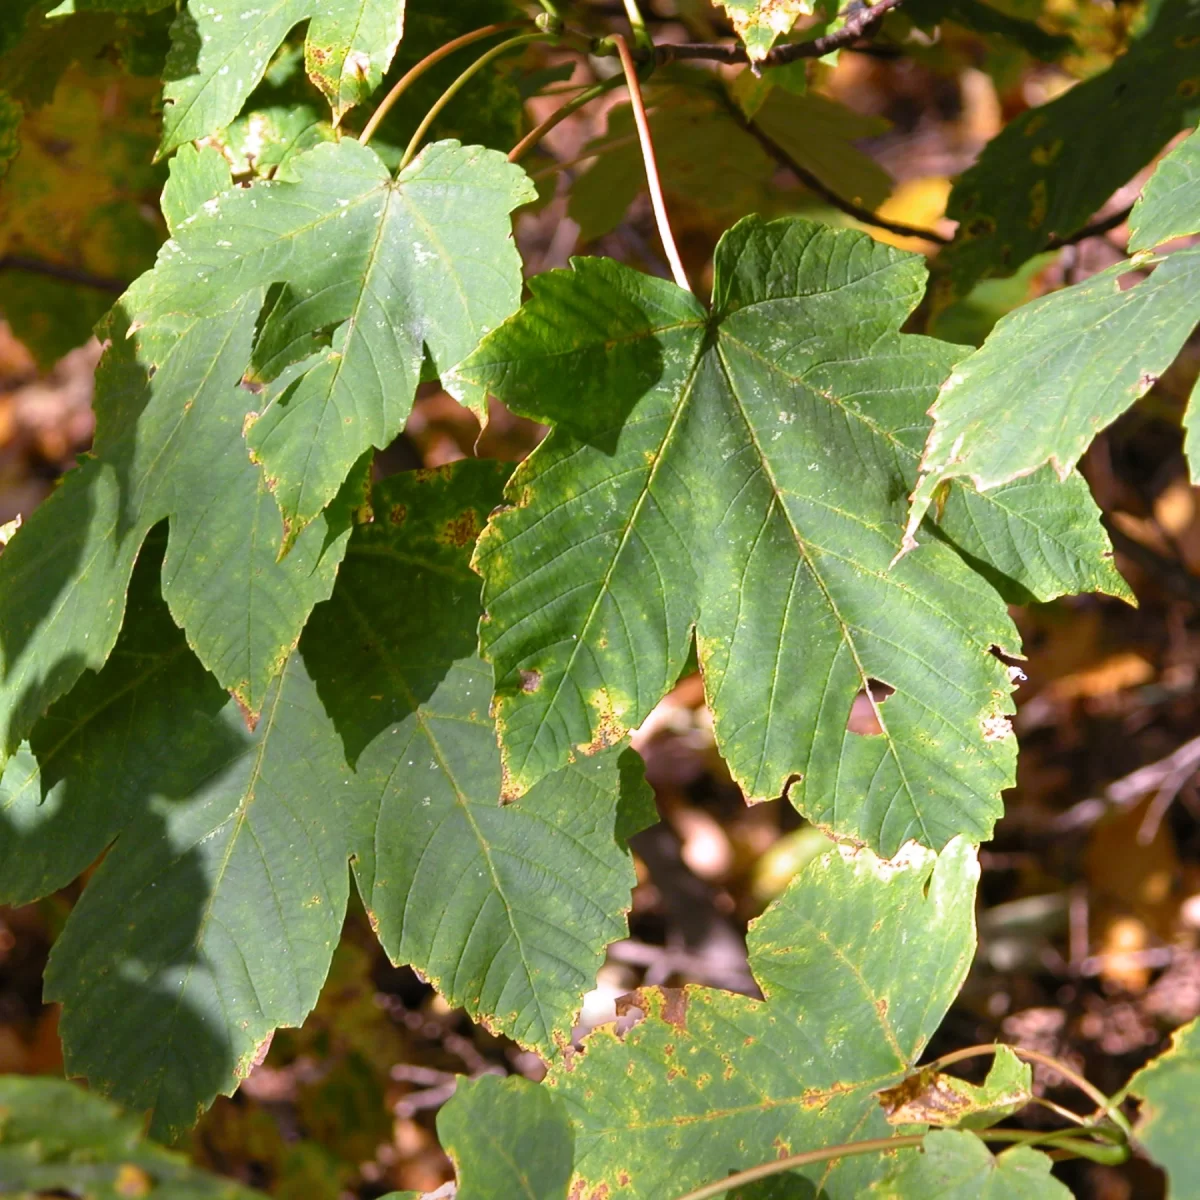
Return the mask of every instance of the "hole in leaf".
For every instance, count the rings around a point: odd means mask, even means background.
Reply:
[[[867,686],[860,690],[852,703],[846,727],[849,732],[864,736],[880,736],[883,732],[876,709],[884,703],[895,692],[894,688],[883,682],[872,678],[867,681]]]

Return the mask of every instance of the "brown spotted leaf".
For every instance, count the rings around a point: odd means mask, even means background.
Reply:
[[[163,153],[210,134],[231,122],[264,74],[276,50],[294,27],[308,19],[304,57],[308,75],[329,100],[335,121],[368,97],[380,83],[404,32],[405,0],[265,0],[251,8],[239,0],[211,0],[182,9],[172,28],[172,45],[166,69]]]
[[[553,1068],[547,1082],[566,1104],[576,1139],[572,1196],[604,1196],[614,1200],[654,1200],[681,1193],[772,1157],[890,1133],[876,1093],[900,1081],[920,1055],[965,977],[974,949],[973,903],[978,870],[974,848],[957,838],[938,856],[911,844],[890,864],[868,852],[839,847],[808,866],[753,928],[749,939],[750,963],[765,996],[761,1001],[704,988],[643,989],[631,999],[645,1017],[624,1036],[605,1026],[586,1040],[583,1054]],[[886,1166],[880,1156],[860,1156],[798,1170],[829,1200],[852,1200]],[[809,1194],[796,1178],[797,1195]]]
[[[720,0],[735,28],[744,43],[750,60],[755,63],[764,58],[778,38],[788,34],[800,16],[813,14],[815,5],[813,0]]]
[[[985,1083],[979,1086],[929,1067],[919,1070],[894,1087],[880,1092],[879,1097],[890,1125],[920,1124],[977,1129],[987,1127],[1023,1108],[1032,1098],[1032,1075],[1030,1067],[1019,1059],[1011,1049],[1000,1045]]]

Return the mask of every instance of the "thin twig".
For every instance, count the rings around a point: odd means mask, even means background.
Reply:
[[[760,145],[777,163],[792,171],[804,184],[834,207],[862,223],[874,226],[903,237],[913,237],[940,245],[948,244],[950,239],[935,231],[911,226],[884,218],[842,197],[801,164],[752,120],[745,117],[732,98],[724,94],[723,99],[731,115]]]
[[[737,1187],[810,1165],[853,1156],[919,1146],[927,1135],[917,1134],[865,1140],[826,1147],[770,1161],[726,1177],[680,1196],[677,1200],[710,1200]],[[1047,1132],[999,1129],[988,1129],[976,1133],[982,1140],[1017,1145],[1036,1145],[1059,1148],[1072,1154],[1091,1157],[1091,1150],[1102,1148],[1095,1142],[1081,1143],[1077,1129]]]
[[[1153,790],[1157,797],[1165,795],[1173,797],[1200,768],[1200,736],[1182,744],[1164,758],[1143,766],[1109,784],[1100,796],[1080,801],[1058,817],[1051,828],[1056,832],[1068,832],[1090,826],[1112,808],[1128,809]]]
[[[1118,227],[1126,221],[1132,212],[1132,204],[1109,216],[1087,225],[1069,236],[1052,238],[1047,244],[1047,250],[1061,249],[1078,243],[1089,238],[1105,234]]]
[[[95,275],[85,270],[47,262],[26,256],[9,254],[0,257],[0,272],[7,270],[15,270],[47,277],[114,294],[122,294],[130,285],[122,281]]]
[[[618,50],[628,89],[641,145],[651,199],[661,241],[676,284],[685,290],[690,291],[690,285],[670,226],[647,115],[635,63],[624,36],[614,35],[611,40]]]
[[[434,66],[459,49],[499,33],[527,27],[530,22],[522,21],[511,21],[486,26],[463,35],[444,44],[416,64],[393,86],[370,118],[359,136],[360,144],[367,145],[389,111],[412,84]]]
[[[1080,965],[1080,974],[1086,977],[1092,977],[1103,974],[1111,964],[1116,963],[1123,967],[1157,969],[1170,966],[1178,956],[1178,952],[1173,946],[1154,947],[1136,951],[1115,951],[1088,957]]]
[[[765,1163],[731,1175],[681,1196],[677,1200],[704,1200],[724,1194],[731,1189],[790,1170],[827,1161],[833,1158],[890,1151],[895,1149],[920,1146],[925,1134],[872,1139],[814,1150]]]
[[[898,7],[902,0],[879,0],[879,2],[860,10],[849,18],[841,29],[810,41],[777,45],[755,65],[760,69],[784,65],[801,59],[822,57],[836,50],[846,48],[867,34],[870,28],[890,11]],[[745,47],[739,44],[728,45],[720,43],[682,43],[658,45],[654,55],[659,65],[673,61],[702,59],[731,64],[750,62]]]
[[[545,40],[551,35],[540,31],[520,35],[506,40],[488,50],[463,71],[442,94],[430,109],[415,131],[400,161],[399,170],[403,170],[414,158],[428,130],[444,109],[465,85],[480,71],[494,60],[507,52],[533,42]]]
[[[579,95],[565,103],[517,143],[508,156],[510,162],[517,163],[548,133],[564,120],[586,104],[611,90],[623,81],[621,75],[614,75],[609,79],[589,87]]]

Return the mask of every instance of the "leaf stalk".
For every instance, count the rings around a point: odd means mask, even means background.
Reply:
[[[463,35],[446,43],[418,62],[393,86],[367,122],[358,138],[362,145],[367,145],[390,110],[408,89],[414,83],[429,70],[457,50],[499,33],[527,27],[528,21],[510,21],[486,26]]]
[[[611,40],[616,47],[621,60],[643,155],[652,205],[661,241],[676,284],[690,293],[691,287],[671,229],[643,96],[635,62],[626,39],[620,35],[614,35]]]
[[[802,1167],[847,1157],[919,1146],[927,1135],[919,1134],[872,1139],[830,1146],[770,1161],[725,1177],[680,1196],[676,1200],[710,1200],[734,1188]],[[1129,1149],[1125,1143],[1099,1142],[1081,1138],[1079,1130],[1033,1131],[993,1129],[975,1132],[981,1140],[1012,1145],[1045,1146],[1057,1152],[1056,1157],[1077,1156],[1108,1165],[1115,1165],[1128,1159]],[[1092,1132],[1103,1137],[1105,1131],[1099,1129]]]
[[[655,52],[653,41],[647,29],[645,19],[638,6],[637,0],[624,0],[624,5],[634,39],[634,43],[640,53],[647,53],[652,56]]]
[[[554,35],[539,31],[520,35],[508,39],[491,48],[466,68],[442,94],[430,109],[415,131],[401,159],[398,170],[401,171],[411,163],[430,127],[445,108],[471,79],[495,59],[508,52],[533,42],[551,39]]]
[[[606,93],[624,81],[622,75],[615,75],[607,80],[587,88],[579,95],[566,102],[519,141],[508,155],[510,162],[517,163],[548,133],[564,120],[593,100]]]

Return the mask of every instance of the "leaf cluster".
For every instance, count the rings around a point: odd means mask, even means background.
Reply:
[[[1192,1167],[1181,1115],[1195,1092],[1191,1027],[1126,1089],[1144,1102],[1137,1132],[1109,1097],[1065,1132],[999,1128],[1034,1096],[1028,1063],[1003,1049],[978,1087],[920,1060],[972,964],[978,859],[1014,779],[1013,688],[1022,646],[1008,606],[1092,591],[1132,600],[1077,464],[1091,438],[1164,374],[1199,321],[1200,133],[1178,142],[1140,191],[1121,263],[1002,315],[976,350],[921,332],[981,284],[1081,235],[1102,205],[1196,119],[1200,0],[1153,5],[1111,66],[1011,122],[954,185],[946,213],[959,227],[932,268],[864,228],[948,239],[879,217],[893,182],[859,143],[885,130],[819,90],[830,58],[875,36],[902,55],[914,30],[954,25],[1048,62],[1074,51],[1068,34],[979,2],[882,4],[839,15],[830,3],[724,3],[737,43],[655,43],[636,3],[626,5],[650,115],[636,82],[574,164],[549,163],[586,243],[612,237],[651,180],[705,251],[690,288],[602,255],[525,277],[513,214],[552,197],[505,151],[520,137],[523,100],[591,71],[574,107],[607,90],[615,46],[608,18],[546,3],[543,22],[499,0],[448,6],[405,0],[188,0],[23,0],[0,16],[0,253],[6,318],[45,360],[96,330],[105,347],[95,382],[95,443],[0,555],[0,900],[23,905],[89,875],[49,959],[45,995],[61,1004],[65,1067],[175,1139],[255,1067],[277,1028],[303,1024],[326,978],[354,887],[390,960],[415,967],[454,1007],[547,1060],[544,1085],[486,1077],[462,1084],[438,1124],[467,1196],[702,1196],[780,1173],[781,1196],[1064,1196],[1047,1151],[1117,1162],[1136,1141],[1179,1182]],[[626,1021],[573,1044],[573,1025],[608,945],[622,938],[637,876],[629,840],[657,819],[630,737],[687,671],[694,653],[728,773],[751,803],[783,797],[833,840],[752,926],[748,956],[760,999],[701,988],[643,988],[621,1002]],[[26,1190],[83,1186],[129,1196],[150,1176],[182,1195],[242,1195],[139,1140],[137,1122],[70,1088],[0,1080],[0,1168]],[[489,399],[549,430],[517,467],[485,458],[387,476],[376,458],[403,433],[422,384],[435,382],[486,424]],[[466,70],[465,47],[508,32],[481,71]],[[692,3],[680,15],[698,39],[722,16]],[[1189,412],[1187,453],[1200,480],[1200,419]],[[755,64],[728,76],[669,59]],[[391,92],[386,120],[368,125],[365,112]],[[858,733],[849,716],[866,705],[874,731]]]

